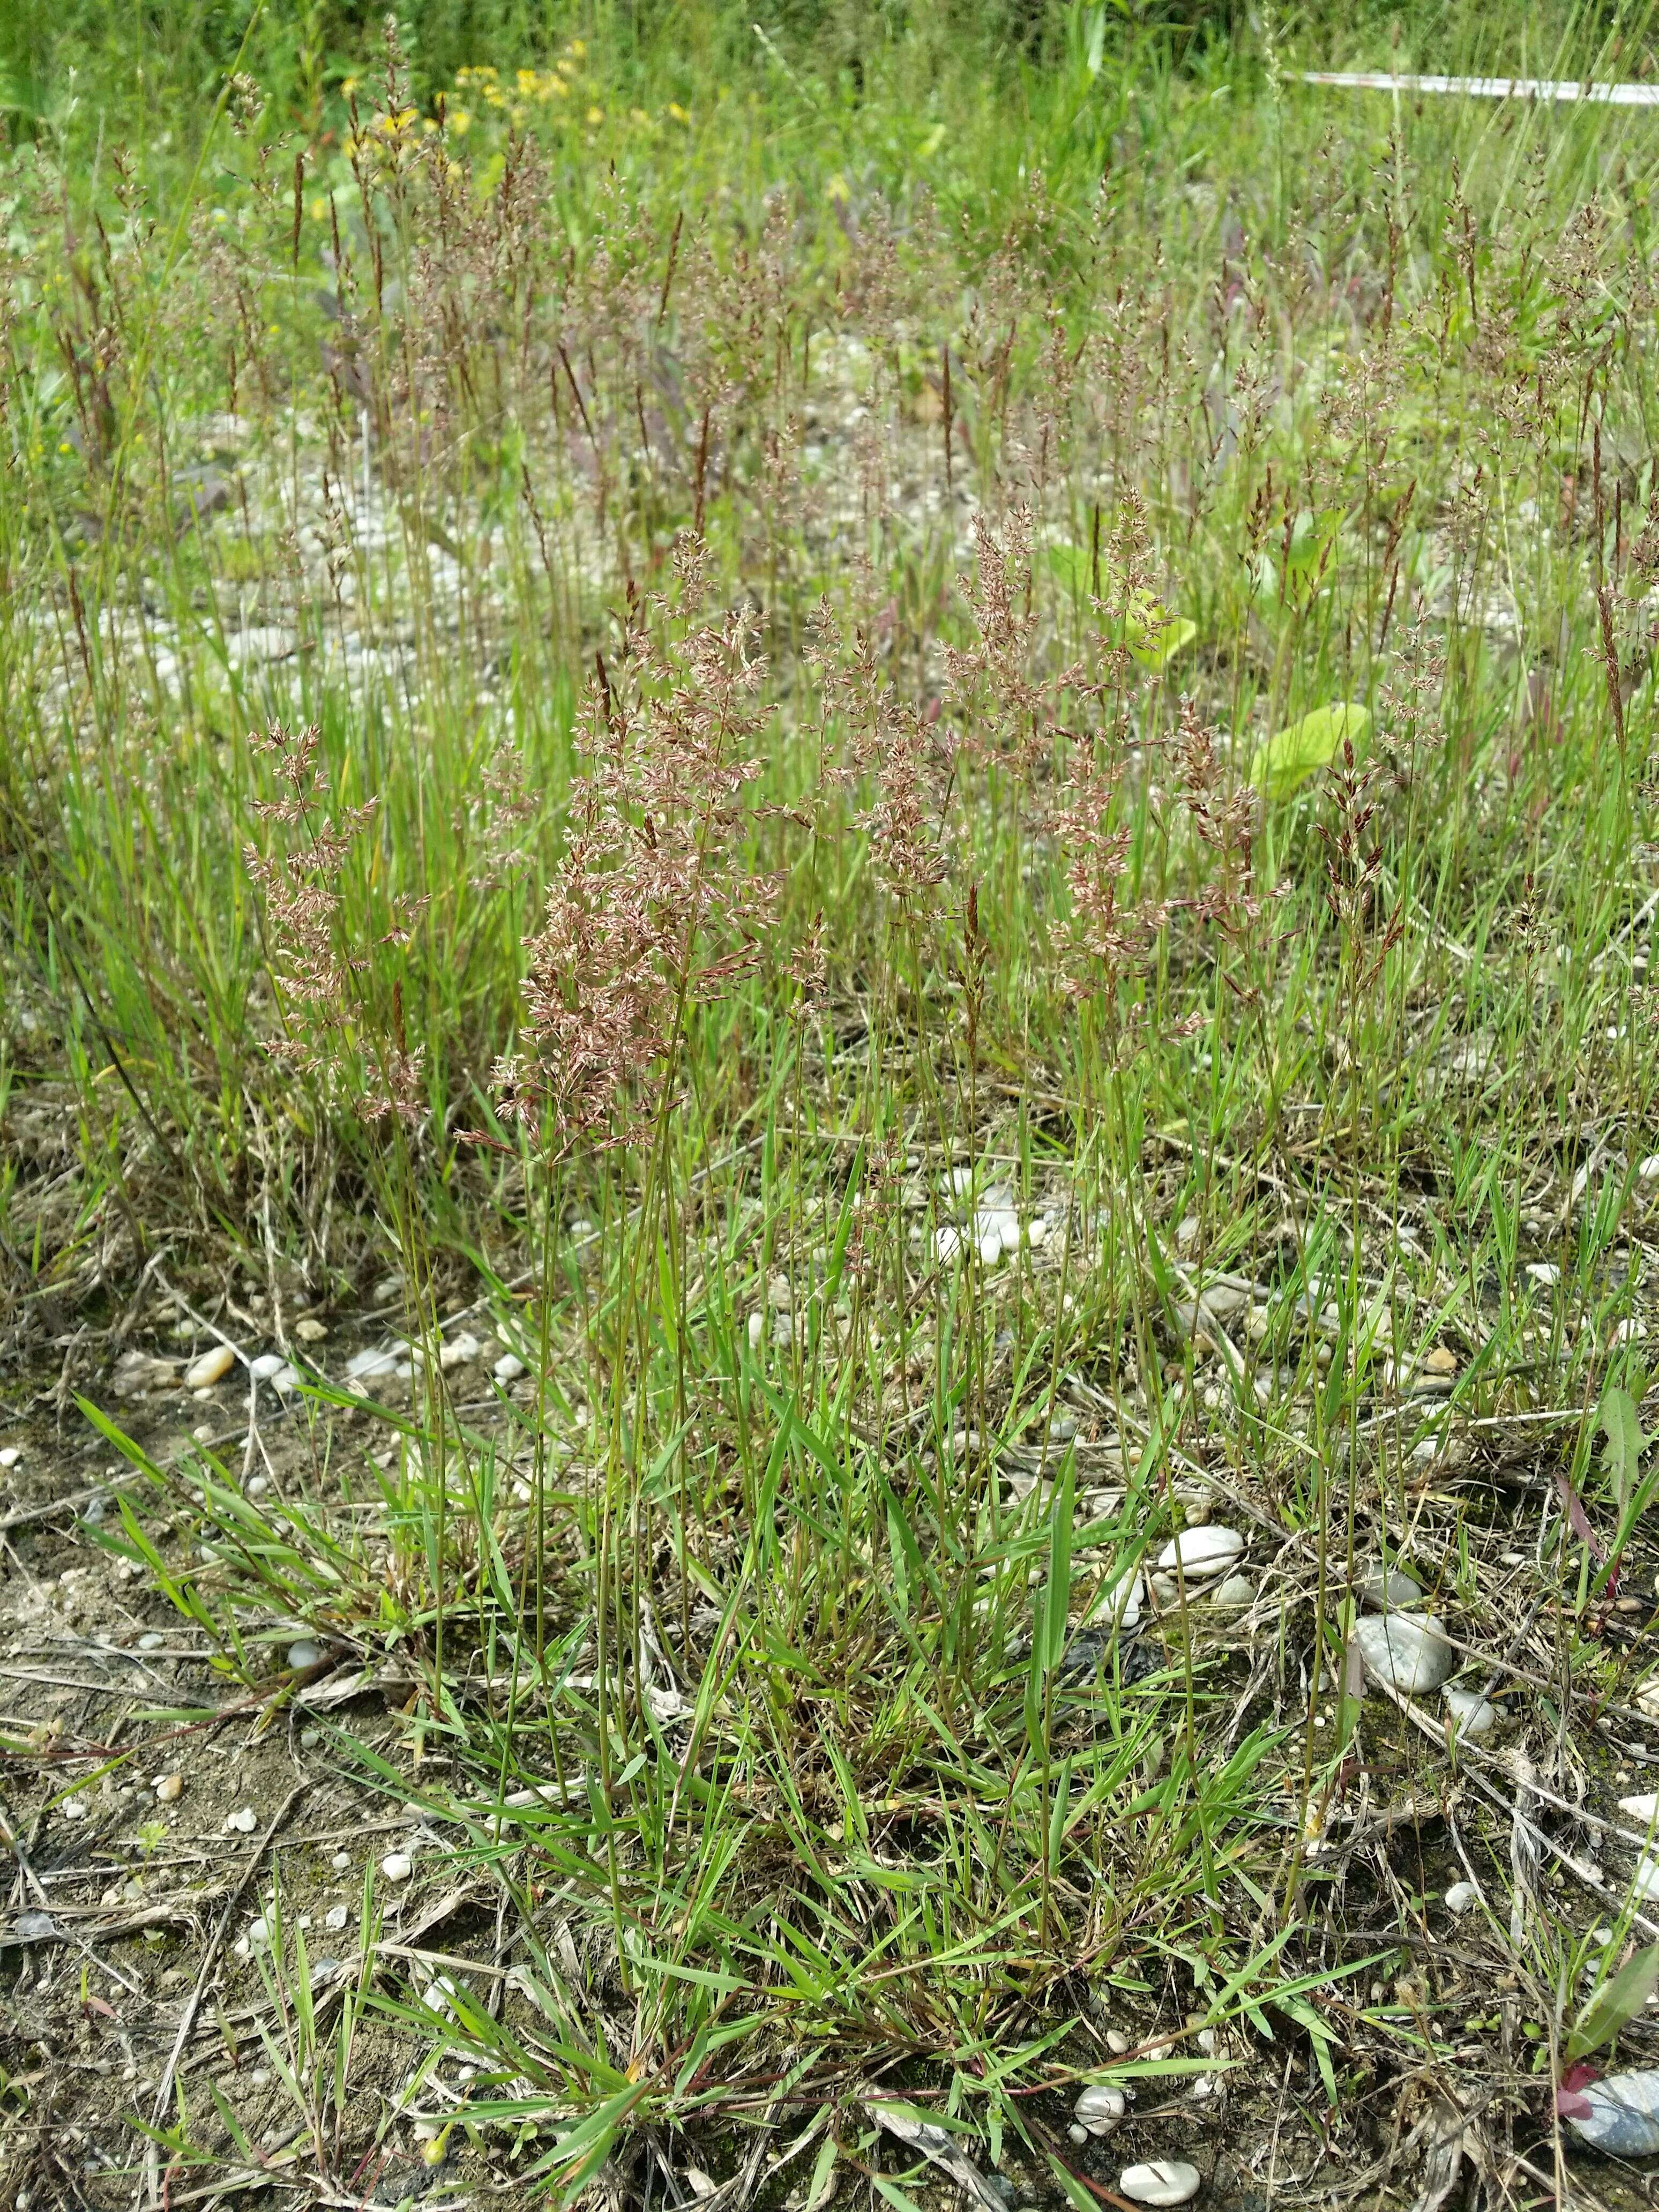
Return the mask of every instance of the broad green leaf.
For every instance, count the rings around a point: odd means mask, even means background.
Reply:
[[[1659,1946],[1652,1946],[1635,1953],[1614,1977],[1595,1993],[1581,2011],[1565,2045],[1565,2059],[1569,2064],[1612,2042],[1643,2010],[1659,1982]]]
[[[1198,636],[1198,625],[1191,618],[1173,613],[1150,592],[1139,592],[1118,612],[1110,627],[1114,641],[1125,645],[1139,664],[1153,670],[1163,668]],[[1093,597],[1096,566],[1090,549],[1064,544],[1047,549],[1051,571],[1065,590],[1078,599]],[[1118,578],[1103,559],[1099,565],[1099,595],[1104,602],[1113,602],[1121,588]]]
[[[1627,1391],[1610,1384],[1603,1394],[1598,1415],[1605,1439],[1602,1460],[1613,1485],[1614,1492],[1621,1515],[1626,1511],[1638,1480],[1640,1457],[1650,1441],[1642,1432],[1638,1408]]]
[[[1131,611],[1125,621],[1126,640],[1132,656],[1143,665],[1155,669],[1163,667],[1198,635],[1197,624],[1191,618],[1171,614],[1157,602],[1149,602],[1146,606]]]
[[[1315,710],[1280,732],[1256,750],[1249,780],[1270,801],[1287,798],[1308,778],[1334,760],[1347,738],[1358,747],[1369,727],[1370,717],[1364,708],[1355,703],[1337,702]]]

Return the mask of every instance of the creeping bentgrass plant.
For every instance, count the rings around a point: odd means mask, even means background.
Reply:
[[[1636,117],[1318,109],[1280,75],[1261,107],[1194,74],[1108,83],[1085,40],[1017,163],[947,173],[879,86],[855,109],[791,78],[787,146],[743,103],[617,122],[597,48],[416,94],[396,43],[322,131],[233,100],[205,191],[155,208],[137,168],[82,178],[50,136],[9,153],[0,794],[9,847],[6,1090],[51,1109],[0,1194],[0,1231],[31,1310],[240,1263],[245,1333],[369,1301],[411,1370],[365,1465],[358,1393],[313,1358],[296,1419],[307,1438],[274,1495],[214,1455],[133,1449],[179,1516],[167,1536],[131,1509],[120,1539],[251,1679],[271,1615],[309,1624],[408,1701],[408,1759],[337,1740],[389,1792],[426,1795],[515,1916],[512,2002],[447,1990],[428,2080],[468,2052],[467,2126],[565,2129],[544,2170],[574,2185],[629,2130],[902,2059],[1009,2131],[1036,2129],[1025,2091],[1074,2075],[1079,1977],[1130,2012],[1295,2022],[1333,2083],[1332,2042],[1288,1943],[1339,1892],[1320,1855],[1361,1720],[1347,1650],[1357,1569],[1419,1547],[1448,1415],[1593,1410],[1636,1361],[1628,1239],[1652,1139],[1645,945],[1654,483],[1646,450],[1649,125]],[[300,1947],[269,2055],[321,2161],[343,2176],[353,1997],[324,2034]],[[1229,1639],[1180,1562],[1161,1590],[1146,1572],[1171,1533],[1208,1515],[1262,1547],[1245,1635]],[[454,1310],[490,1322],[527,1377],[459,1388]],[[1558,1521],[1536,1559],[1588,1607],[1592,1558]],[[1489,1603],[1460,1525],[1446,1584],[1477,1628]]]

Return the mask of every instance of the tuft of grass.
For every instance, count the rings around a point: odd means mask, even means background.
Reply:
[[[188,149],[106,138],[49,100],[0,172],[11,242],[0,389],[0,825],[6,868],[0,1231],[14,1370],[98,1355],[82,1410],[141,1474],[102,1538],[207,1633],[235,1694],[329,1715],[330,1749],[443,1838],[445,1867],[497,1914],[489,1958],[392,1954],[370,1882],[355,1961],[321,1994],[305,1936],[272,1905],[259,2033],[305,2156],[341,2191],[411,2113],[432,2147],[568,2193],[686,2132],[827,2107],[811,2189],[876,2160],[872,2084],[1078,2181],[1059,2116],[1081,2083],[1182,2092],[1291,2047],[1340,2134],[1380,2066],[1435,2059],[1437,2031],[1407,1966],[1448,1878],[1476,1862],[1542,2049],[1618,1966],[1640,1900],[1613,1909],[1540,1811],[1558,1786],[1363,1683],[1354,1640],[1368,1571],[1407,1565],[1521,1742],[1589,1765],[1648,1721],[1617,1592],[1650,1573],[1645,1271],[1658,1185],[1648,972],[1653,824],[1652,118],[1329,100],[1296,86],[1288,48],[1113,39],[1079,9],[1037,65],[916,93],[929,35],[896,36],[858,72],[769,33],[728,85],[599,23],[434,76],[400,40],[337,80],[307,28],[295,79],[227,78]],[[101,1404],[162,1331],[280,1353],[227,1449]],[[354,2112],[354,2038],[373,2017],[422,2053],[373,2127]],[[1167,1544],[1212,1522],[1244,1537],[1249,1589],[1226,1607]],[[208,2149],[183,2098],[155,2160],[251,2164],[242,2120]],[[1420,1789],[1448,1826],[1413,1866],[1387,1847]],[[1587,1887],[1571,1903],[1525,1874],[1532,1832]],[[268,1648],[305,1628],[327,1657],[272,1681]],[[517,1378],[461,1350],[463,1326],[490,1330]]]

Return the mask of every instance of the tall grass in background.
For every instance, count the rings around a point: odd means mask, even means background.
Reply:
[[[569,2179],[630,2123],[868,2054],[936,2064],[952,2096],[1018,2130],[1087,1971],[1132,2010],[1176,1977],[1232,2024],[1270,2002],[1329,2059],[1329,2038],[1278,1936],[1319,1889],[1308,1855],[1353,1715],[1339,1692],[1357,1557],[1407,1541],[1441,1412],[1412,1388],[1450,1340],[1462,1411],[1568,1405],[1642,1376],[1626,1244],[1654,1133],[1644,937],[1650,865],[1652,118],[1316,97],[1291,81],[1300,47],[1123,29],[1086,9],[1054,17],[1033,58],[999,28],[994,75],[897,17],[824,17],[795,37],[619,12],[549,29],[426,15],[414,48],[342,54],[333,17],[161,17],[118,102],[89,17],[47,52],[6,158],[0,708],[6,1103],[16,1142],[0,1197],[9,1358],[35,1363],[80,1327],[124,1335],[237,1269],[226,1312],[289,1346],[294,1314],[395,1304],[415,1371],[389,1468],[346,1443],[267,1502],[206,1453],[151,1471],[178,1519],[172,1588],[231,1654],[273,1612],[411,1671],[410,1771],[517,1887],[536,2019],[458,2002],[442,2036],[487,2063],[480,2118],[589,2114],[553,2157]],[[1112,1633],[1146,1554],[1206,1510],[1271,1531],[1294,1568],[1249,1656],[1206,1641],[1182,1589],[1155,1638]],[[1642,53],[1648,19],[1485,14],[1358,27],[1403,62],[1543,68]],[[448,1316],[478,1303],[530,1370],[530,1391],[461,1406],[442,1360]],[[557,1884],[592,1949],[591,2005],[536,1930],[537,1889]],[[198,39],[240,74],[181,111],[173,72]],[[1594,1568],[1563,1528],[1549,1567],[1582,1593]],[[309,1402],[355,1437],[337,1374]],[[1540,1297],[1518,1265],[1548,1252],[1560,1285]]]

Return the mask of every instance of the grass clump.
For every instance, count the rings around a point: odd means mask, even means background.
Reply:
[[[1064,2133],[1079,2085],[1139,2091],[1131,2141],[1205,2145],[1236,2073],[1239,2143],[1261,2081],[1306,2078],[1327,2145],[1372,2146],[1389,2090],[1447,2047],[1418,1958],[1450,1876],[1514,1899],[1509,1983],[1547,2051],[1634,1924],[1554,1822],[1644,1729],[1645,1354],[1656,1170],[1649,960],[1656,489],[1649,447],[1651,124],[1643,112],[1326,103],[1218,45],[1109,71],[1091,36],[1062,44],[1038,90],[946,91],[918,114],[898,65],[852,98],[780,45],[767,93],[615,102],[630,61],[592,37],[421,86],[393,26],[374,73],[310,111],[231,78],[187,170],[45,128],[7,153],[0,811],[8,866],[0,1219],[13,1371],[62,1374],[143,1475],[102,1540],[155,1579],[243,1697],[320,1716],[339,1759],[403,1804],[498,1910],[489,1958],[384,1949],[392,1856],[327,1990],[272,1900],[259,2030],[319,2174],[362,2186],[351,2051],[367,2018],[417,2032],[424,2055],[375,2124],[551,2186],[675,2170],[671,2130],[760,2185],[725,2129],[792,2115],[813,2205],[838,2162],[884,2193],[878,2087],[1087,2202],[1102,2154]],[[1364,1686],[1367,1587],[1405,1567],[1511,1738],[1499,1757],[1401,1684]],[[250,1389],[233,1437],[174,1432],[168,1349],[226,1341]],[[232,2105],[217,2136],[169,2072],[151,2166],[254,2157]],[[1513,2138],[1540,2109],[1511,2021],[1483,2057]],[[1523,1830],[1586,1893],[1529,1878]]]

